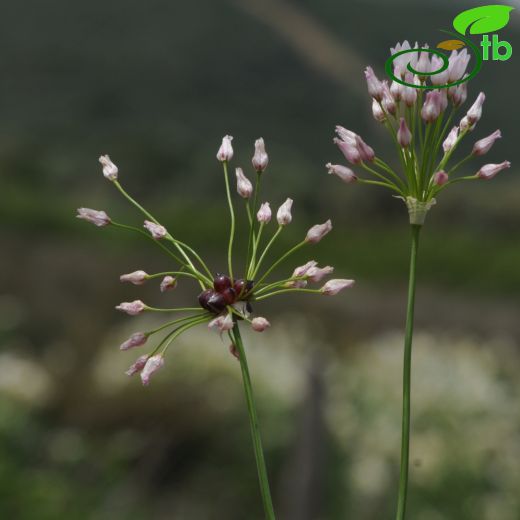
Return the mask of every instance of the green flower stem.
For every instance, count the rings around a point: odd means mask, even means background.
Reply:
[[[260,267],[268,252],[282,231],[284,226],[279,226],[277,230],[271,239],[266,246],[258,262],[253,270],[248,273],[248,278],[253,280],[256,276]],[[263,281],[264,277],[255,285],[259,285]]]
[[[306,239],[292,248],[283,255],[275,262],[271,266],[262,276],[257,282],[257,284],[262,283],[275,268],[286,259],[295,252],[302,247],[307,244]],[[262,260],[271,244],[279,233],[283,227],[281,225],[266,248],[254,272],[253,277],[255,277],[259,269]]]
[[[456,171],[458,169],[465,163],[473,158],[473,156],[474,155],[470,154],[468,155],[460,161],[448,171],[448,175],[450,175]]]
[[[179,276],[183,276],[197,279],[199,278],[195,275],[191,273],[183,271],[171,271],[169,272],[164,272],[156,273],[149,275],[148,275],[146,279],[149,280],[159,278],[166,276],[170,276],[172,275],[176,277]]]
[[[371,173],[378,178],[389,187],[402,194],[402,192],[394,182],[393,182],[387,177],[383,175],[367,165],[365,162],[361,162],[360,165],[362,168]]]
[[[211,317],[212,315],[208,313],[202,313],[200,314],[194,315],[181,318],[168,322],[157,328],[147,332],[146,333],[147,336],[150,336],[159,332],[171,326],[187,321],[189,321],[203,317],[203,316],[207,318]]]
[[[247,279],[249,274],[252,271],[253,267],[251,259],[251,251],[255,238],[255,230],[257,223],[256,219],[256,215],[258,207],[258,198],[260,189],[260,185],[262,173],[257,171],[254,191],[253,208],[251,209],[249,205],[249,201],[247,202],[247,206],[250,217],[249,218],[249,224],[250,226],[249,231],[247,252],[246,259],[246,265],[245,269],[246,277]]]
[[[227,161],[222,161],[223,166],[227,198],[229,207],[231,224],[230,225],[230,232],[228,248],[228,263],[229,275],[232,280],[234,279],[233,273],[232,262],[232,257],[233,245],[235,230],[235,217],[232,199],[231,197],[230,188],[229,178],[228,174]]]
[[[178,263],[193,273],[194,276],[198,279],[203,289],[206,285],[210,286],[212,285],[212,281],[201,273],[196,269],[188,264],[160,242],[144,231],[136,227],[122,224],[113,221],[110,223],[116,227],[130,231],[136,232],[144,236],[158,246],[164,251]]]
[[[406,186],[401,177],[387,164],[384,161],[377,157],[375,157],[375,164],[384,170],[395,178],[399,183],[403,192],[406,190]]]
[[[416,276],[416,267],[421,226],[417,225],[411,225],[412,238],[409,277],[407,310],[403,368],[403,399],[402,426],[401,459],[398,500],[396,520],[405,520],[406,503],[408,482],[409,460],[410,424],[410,405],[411,383],[411,361],[414,315]]]
[[[175,329],[166,336],[160,345],[164,344],[164,346],[161,353],[164,355],[171,344],[175,339],[188,330],[199,324],[209,321],[208,314],[202,317],[196,318],[181,326]]]
[[[275,515],[270,492],[267,472],[260,434],[257,413],[253,395],[253,391],[244,347],[238,326],[236,320],[230,336],[238,351],[246,401],[249,415],[251,431],[260,487],[266,520],[275,520]]]
[[[468,132],[468,130],[463,130],[465,131],[460,132],[452,148],[446,153],[444,155],[440,162],[435,169],[435,171],[439,171],[444,169],[445,166],[458,146],[461,141]]]
[[[361,179],[359,177],[356,181],[362,184],[368,184],[380,186],[388,188],[398,193],[399,195],[404,197],[404,196],[403,192],[399,190],[396,186],[387,182],[369,180],[365,179]]]
[[[295,281],[305,280],[308,276],[295,276],[297,277],[292,277],[265,285],[260,289],[254,293],[254,294],[258,296],[264,293],[269,290],[279,287],[283,287],[286,284]]]
[[[157,308],[148,306],[144,306],[146,311],[159,312],[183,312],[200,311],[201,309],[200,307],[196,307],[174,308],[167,308],[169,309],[161,308]]]
[[[147,217],[153,222],[160,225],[157,219],[152,215],[142,206],[125,191],[119,182],[116,179],[113,183],[123,196],[133,205],[138,209]],[[196,270],[191,260],[177,240],[173,238],[169,232],[167,232],[167,239],[171,241],[175,246],[178,250],[181,255],[185,258],[187,264],[194,270]]]
[[[283,289],[272,292],[255,298],[256,301],[258,301],[277,295],[285,293],[295,292],[306,293],[317,294],[322,293],[320,289],[293,288],[292,288],[285,288],[287,289]]]
[[[256,236],[257,237],[253,237],[253,248],[249,267],[247,271],[248,276],[250,272],[254,272],[255,268],[257,253],[258,248],[262,233],[263,229],[264,229],[265,223],[261,222],[260,225],[258,232]]]

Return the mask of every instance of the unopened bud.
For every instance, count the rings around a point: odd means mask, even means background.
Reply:
[[[356,135],[356,144],[362,161],[367,162],[373,162],[375,158],[375,153],[373,149],[367,144],[364,141],[359,135]]]
[[[114,308],[133,316],[137,315],[141,313],[145,310],[146,306],[141,300],[136,300],[132,302],[123,302]]]
[[[495,132],[484,138],[476,142],[473,147],[472,154],[476,156],[481,156],[487,153],[491,148],[494,144],[497,139],[501,138],[501,134],[500,130],[496,130]]]
[[[485,100],[485,94],[482,92],[480,92],[476,100],[467,113],[466,116],[470,125],[470,126],[474,127],[480,119],[482,115],[482,110],[483,104]]]
[[[433,181],[435,185],[440,186],[444,185],[448,182],[449,178],[448,174],[444,171],[437,171],[433,176]]]
[[[151,378],[158,370],[164,366],[164,360],[163,355],[159,354],[150,357],[146,362],[146,363],[140,374],[141,380],[143,385],[146,386],[149,384]]]
[[[292,219],[292,215],[291,210],[292,210],[293,200],[288,198],[279,208],[277,212],[277,221],[280,226],[285,226],[291,223]]]
[[[120,275],[120,282],[129,282],[135,285],[140,285],[144,284],[148,277],[148,274],[142,270],[138,270],[131,273]]]
[[[265,144],[263,138],[260,138],[255,141],[255,151],[253,156],[252,161],[253,166],[257,172],[263,172],[266,168],[268,164],[269,159],[265,149]]]
[[[397,138],[399,145],[403,148],[407,148],[410,144],[412,139],[412,135],[406,123],[405,119],[401,116],[399,128],[397,132]]]
[[[270,222],[272,214],[269,202],[264,202],[266,203],[261,204],[259,211],[257,213],[257,218],[258,222],[266,224]]]
[[[97,226],[98,227],[103,227],[108,225],[112,222],[110,218],[105,211],[100,211],[88,208],[78,208],[76,217],[80,219],[84,220]]]
[[[341,165],[334,165],[330,163],[327,163],[326,166],[329,174],[333,174],[340,178],[343,182],[347,183],[351,183],[357,181],[357,177],[351,169],[345,166]]]
[[[132,376],[137,373],[141,372],[149,358],[149,354],[145,354],[145,355],[140,356],[129,368],[125,373],[126,375],[131,376]]]
[[[308,230],[305,241],[311,243],[317,243],[327,234],[332,230],[332,224],[330,219],[322,224],[315,225]]]
[[[505,169],[510,168],[511,164],[509,161],[503,161],[502,163],[496,164],[488,164],[484,166],[477,172],[476,176],[480,178],[485,180],[489,180],[496,176],[499,172]]]
[[[144,223],[143,227],[147,229],[151,234],[154,239],[160,239],[164,238],[167,234],[167,231],[165,227],[159,224],[157,224],[148,220],[145,220]]]
[[[456,126],[452,128],[452,129],[444,141],[442,146],[445,153],[447,153],[452,150],[457,140],[458,136],[459,128]]]
[[[135,347],[141,346],[145,344],[148,338],[148,335],[142,332],[136,332],[131,335],[130,338],[120,345],[120,350],[125,351]]]
[[[177,279],[169,275],[168,275],[163,278],[163,279],[160,284],[160,292],[164,292],[175,289],[177,285]]]
[[[257,332],[262,332],[271,326],[268,320],[262,317],[257,317],[252,320],[251,325],[253,330]]]
[[[385,121],[386,120],[386,116],[379,102],[375,99],[373,99],[372,106],[372,112],[373,116],[376,121],[381,123]]]
[[[109,155],[104,155],[99,157],[99,161],[102,165],[103,174],[108,180],[113,181],[117,180],[118,176],[118,169],[116,165],[111,161]]]
[[[382,83],[376,76],[372,68],[368,66],[365,70],[365,75],[369,94],[374,98],[379,101],[381,101],[383,94],[383,87]]]
[[[334,279],[327,281],[324,285],[320,290],[321,293],[325,295],[335,295],[344,289],[349,288],[353,286],[355,282],[354,280],[340,279]]]
[[[235,170],[237,182],[237,192],[242,198],[249,199],[253,192],[253,185],[249,180],[244,174],[242,168],[238,167]]]

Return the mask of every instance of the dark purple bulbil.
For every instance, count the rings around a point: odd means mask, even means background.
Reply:
[[[249,306],[248,299],[255,283],[250,280],[238,279],[233,282],[228,276],[221,274],[217,274],[213,281],[214,289],[207,289],[200,293],[198,300],[201,307],[215,314],[219,314],[225,309],[227,305],[231,305],[238,301],[247,301]]]

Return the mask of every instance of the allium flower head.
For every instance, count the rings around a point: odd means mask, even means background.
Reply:
[[[153,342],[150,352],[138,358],[126,373],[130,375],[140,373],[143,384],[148,385],[153,374],[163,366],[166,352],[175,339],[195,326],[204,324],[219,333],[229,335],[241,364],[246,360],[239,348],[239,323],[249,323],[254,331],[262,331],[271,325],[266,318],[256,315],[256,307],[263,305],[264,300],[288,292],[323,293],[323,289],[306,287],[308,283],[316,283],[334,271],[330,266],[320,268],[314,260],[294,270],[292,275],[285,274],[280,280],[271,280],[271,273],[297,251],[311,243],[318,243],[332,228],[330,221],[312,227],[305,238],[280,256],[273,257],[275,242],[291,221],[293,200],[288,197],[277,211],[278,228],[268,237],[269,228],[265,226],[272,218],[269,202],[264,202],[258,208],[258,187],[263,177],[260,173],[267,165],[268,160],[263,139],[256,140],[253,164],[257,170],[257,182],[254,188],[240,168],[236,169],[238,200],[244,203],[248,226],[247,235],[243,241],[235,240],[236,231],[242,228],[236,225],[234,195],[229,181],[228,162],[234,157],[230,136],[225,136],[217,156],[222,163],[225,190],[230,217],[229,236],[227,247],[227,270],[212,271],[201,255],[185,242],[174,236],[147,210],[129,195],[118,181],[113,184],[131,204],[145,216],[144,227],[148,233],[139,228],[111,221],[105,213],[82,208],[78,212],[79,217],[101,226],[110,223],[116,228],[121,227],[152,240],[172,265],[158,273],[148,273],[142,270],[121,275],[121,281],[139,285],[150,279],[161,279],[160,290],[164,293],[185,282],[197,285],[187,305],[165,308],[146,305],[139,299],[117,305],[116,309],[133,316],[146,312],[167,316],[165,323],[152,330],[134,333],[120,345],[122,351]],[[375,155],[373,151],[359,136],[344,128],[337,127],[338,139],[354,148],[364,161],[372,161]],[[234,261],[234,250],[240,243],[246,246],[243,256],[247,259],[246,264]],[[173,297],[185,295],[186,291],[178,291]],[[340,167],[337,174],[345,176],[346,172]]]
[[[352,169],[341,164],[327,163],[327,170],[345,182],[378,186],[391,190],[395,197],[405,202],[411,224],[423,226],[427,212],[436,204],[436,195],[454,183],[482,178],[491,179],[498,171],[509,166],[508,161],[482,167],[477,174],[463,176],[456,174],[472,157],[487,154],[501,134],[499,130],[475,143],[472,152],[461,160],[454,158],[463,140],[475,127],[481,117],[485,96],[482,91],[457,126],[453,126],[452,122],[458,108],[466,101],[469,75],[467,71],[470,60],[468,49],[456,50],[443,60],[438,49],[429,49],[428,44],[419,49],[417,42],[413,48],[406,41],[391,48],[392,56],[387,63],[392,65],[395,77],[390,88],[387,81],[379,81],[373,69],[369,66],[365,72],[371,100],[372,113],[377,122],[382,122],[391,135],[391,141],[399,145],[397,161],[387,161],[378,155],[353,131],[338,125],[335,129],[337,135],[333,140],[348,163],[356,167]],[[397,170],[392,164],[399,164]]]

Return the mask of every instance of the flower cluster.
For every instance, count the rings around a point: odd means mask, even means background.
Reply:
[[[392,48],[394,76],[404,82],[379,80],[370,66],[366,68],[365,73],[369,93],[372,98],[372,110],[375,120],[386,127],[394,142],[400,164],[400,173],[376,155],[374,151],[358,134],[337,125],[334,141],[348,162],[366,171],[372,178],[362,178],[347,166],[327,163],[328,172],[337,176],[346,183],[357,182],[382,186],[390,189],[406,202],[412,224],[422,225],[428,211],[436,202],[435,196],[446,187],[458,182],[480,179],[489,180],[502,170],[510,167],[510,163],[506,161],[481,166],[475,174],[467,176],[455,176],[456,171],[469,160],[486,154],[501,135],[500,129],[475,142],[470,153],[450,167],[449,162],[462,140],[473,131],[481,118],[485,95],[481,92],[467,112],[456,125],[452,126],[458,111],[467,98],[467,68],[471,57],[466,49],[452,51],[445,67],[438,51],[434,51],[425,46],[421,50],[416,43],[413,49],[407,41]]]
[[[153,279],[160,279],[160,292],[175,290],[180,278],[191,278],[201,289],[193,299],[199,306],[167,309],[152,307],[139,300],[122,303],[115,308],[132,316],[147,312],[180,313],[189,315],[168,321],[156,329],[144,332],[134,332],[120,347],[122,351],[145,345],[151,337],[163,331],[163,336],[149,353],[139,357],[126,373],[132,375],[139,373],[143,384],[147,385],[152,375],[164,365],[164,355],[171,343],[181,334],[197,325],[206,323],[209,328],[229,335],[233,343],[237,335],[232,333],[240,321],[249,323],[254,331],[262,332],[271,325],[267,319],[253,314],[253,303],[287,292],[303,292],[327,295],[333,295],[354,284],[353,280],[339,279],[328,280],[321,288],[307,288],[308,283],[317,283],[334,271],[330,266],[320,268],[314,260],[295,269],[292,275],[278,281],[268,282],[269,275],[291,255],[304,246],[317,243],[333,229],[330,221],[311,227],[304,239],[278,258],[267,268],[262,269],[276,240],[292,220],[293,200],[289,198],[280,206],[276,214],[277,228],[268,240],[262,240],[264,232],[271,220],[272,216],[269,202],[259,203],[258,198],[261,180],[269,162],[263,138],[256,141],[252,163],[256,176],[255,188],[240,166],[236,168],[236,192],[244,200],[249,229],[246,266],[242,276],[235,276],[233,257],[233,248],[235,232],[235,213],[227,166],[233,157],[232,136],[224,136],[216,157],[222,164],[231,224],[228,246],[227,273],[214,275],[202,258],[193,248],[181,241],[127,193],[118,180],[118,168],[107,155],[100,157],[104,176],[113,183],[120,193],[144,215],[143,229],[116,222],[104,212],[86,208],[79,208],[77,217],[100,227],[111,226],[139,233],[155,243],[176,263],[173,271],[149,274],[144,269],[121,275],[120,280],[139,286]],[[231,350],[236,356],[239,351],[232,343]]]

